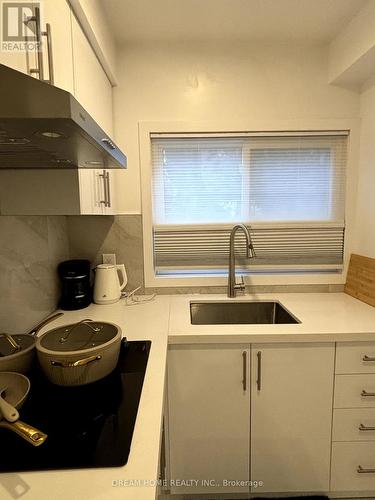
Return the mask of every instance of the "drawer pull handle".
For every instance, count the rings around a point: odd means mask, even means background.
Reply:
[[[363,359],[364,362],[375,362],[375,357],[370,356],[366,355],[364,355],[362,359]]]
[[[375,427],[371,426],[365,426],[361,423],[359,426],[359,431],[375,431]]]
[[[375,397],[375,393],[371,393],[366,391],[367,390],[362,390],[361,395],[361,397]]]
[[[360,464],[357,469],[357,473],[362,474],[371,473],[375,473],[375,469],[372,468],[372,469],[363,468]]]

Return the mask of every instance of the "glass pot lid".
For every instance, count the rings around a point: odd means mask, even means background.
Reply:
[[[108,323],[90,321],[72,324],[57,328],[46,333],[40,340],[40,345],[45,349],[56,352],[79,351],[97,347],[113,340],[119,334],[119,328],[115,325]]]

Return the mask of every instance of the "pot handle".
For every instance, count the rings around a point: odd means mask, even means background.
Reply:
[[[59,317],[63,315],[62,311],[61,313],[57,313],[47,318],[38,324],[34,329],[27,333],[30,334],[28,335],[34,336],[45,326]]]
[[[95,361],[99,361],[102,357],[101,355],[94,355],[89,357],[85,358],[72,362],[68,362],[52,360],[50,362],[52,366],[57,366],[63,368],[72,368],[82,366],[84,366],[90,363]]]
[[[120,285],[120,290],[123,290],[127,284],[127,275],[126,271],[125,266],[124,264],[118,264],[120,265],[116,265],[117,270],[121,272],[120,273],[122,276],[122,282]]]
[[[15,341],[13,337],[5,333],[1,333],[0,335],[0,339],[2,337],[6,339],[11,345],[14,349],[14,353],[19,351],[22,349],[20,345]]]
[[[11,423],[1,419],[0,423],[0,427],[8,429],[16,433],[21,437],[34,446],[39,446],[45,442],[48,436],[44,433],[28,424],[23,422],[19,420],[15,422]]]

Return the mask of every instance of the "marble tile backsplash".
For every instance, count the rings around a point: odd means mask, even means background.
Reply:
[[[60,261],[69,258],[69,248],[66,216],[0,216],[0,329],[11,333],[27,331],[57,307],[59,293],[59,286],[57,272],[57,266]]]
[[[226,287],[178,287],[144,288],[143,252],[142,215],[119,215],[117,216],[68,216],[68,228],[71,258],[87,258],[95,265],[102,263],[102,253],[116,253],[118,263],[124,263],[127,269],[128,277],[128,284],[127,289],[131,290],[141,285],[144,293],[172,294],[213,293],[226,293]],[[338,292],[343,291],[343,285],[302,285],[262,285],[246,287],[246,293],[259,293],[272,292],[276,293],[295,292],[307,293],[312,292]]]
[[[116,253],[118,263],[125,263],[128,275],[128,290],[141,286],[141,292],[164,294],[199,293],[226,293],[226,287],[194,287],[144,288],[142,221],[141,215],[119,215],[110,216],[0,216],[0,330],[12,333],[26,331],[54,310],[58,304],[59,294],[59,282],[57,274],[57,264],[65,259],[86,258],[94,266],[102,262],[102,253]],[[247,287],[247,293],[279,292],[336,292],[344,290],[342,285],[294,285],[284,286],[257,286]]]
[[[72,259],[81,258],[90,260],[92,265],[95,266],[102,262],[102,253],[116,253],[117,264],[125,264],[128,278],[128,284],[126,289],[130,291],[139,286],[144,287],[143,256],[142,219],[141,215],[119,215],[117,216],[68,216],[68,230],[70,249],[70,256]]]

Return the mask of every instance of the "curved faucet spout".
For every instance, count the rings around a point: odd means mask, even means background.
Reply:
[[[236,296],[236,290],[239,289],[243,290],[245,287],[243,277],[241,277],[241,283],[236,284],[235,265],[235,236],[238,229],[242,230],[245,235],[246,241],[247,258],[251,258],[255,257],[255,253],[254,248],[250,234],[248,228],[243,224],[236,224],[232,229],[230,235],[229,263],[228,282],[228,297],[232,298]]]

